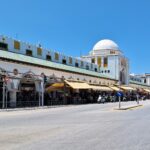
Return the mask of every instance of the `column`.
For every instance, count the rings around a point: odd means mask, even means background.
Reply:
[[[10,96],[10,107],[12,108],[16,107],[17,96],[17,92],[15,91],[11,91],[9,92]]]

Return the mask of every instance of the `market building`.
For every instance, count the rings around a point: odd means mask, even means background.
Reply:
[[[119,81],[121,85],[122,84],[128,84],[129,82],[129,63],[128,59],[124,56],[123,52],[121,51],[119,47],[115,42],[111,40],[105,39],[106,40],[102,40],[95,44],[92,50],[89,54],[90,55],[82,57],[83,60],[87,60],[89,62],[94,63],[99,66],[100,70],[100,73],[109,76],[107,77],[111,77]]]
[[[60,95],[58,99],[62,97],[62,104],[72,103],[74,102],[68,102],[69,94],[79,93],[80,90],[80,95],[86,95],[89,91],[93,90],[108,91],[112,91],[118,88],[113,86],[120,85],[129,86],[138,85],[138,88],[143,87],[149,90],[149,86],[147,83],[139,82],[144,80],[139,80],[131,82],[134,77],[131,78],[129,74],[129,63],[128,59],[124,56],[118,45],[114,42],[110,40],[103,40],[97,43],[89,54],[90,55],[79,58],[76,58],[69,56],[64,55],[58,52],[43,48],[41,45],[34,45],[4,36],[0,36],[0,105],[3,109],[8,106],[10,107],[33,106],[42,106],[49,103],[45,96],[45,92],[49,91],[52,95],[48,94],[48,95],[56,98]],[[63,93],[69,93],[64,96],[58,93],[63,89]],[[6,106],[7,102],[9,105]]]

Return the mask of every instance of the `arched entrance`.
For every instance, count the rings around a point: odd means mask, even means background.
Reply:
[[[48,77],[47,78],[47,83],[45,85],[45,90],[44,101],[44,105],[60,105],[65,104],[64,100],[65,101],[64,93],[65,95],[64,91],[65,93],[64,88],[64,77],[58,78],[60,77],[55,76],[55,74],[52,75]]]
[[[41,103],[41,99],[40,86],[41,80],[39,79],[38,78],[33,72],[30,71],[24,74],[23,75],[20,81],[19,87],[19,91],[20,91],[17,95],[17,107],[28,107],[39,106]]]

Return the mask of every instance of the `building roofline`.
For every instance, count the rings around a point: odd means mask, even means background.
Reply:
[[[72,66],[66,65],[62,65],[64,64],[49,61],[36,58],[28,56],[21,54],[14,53],[12,52],[4,51],[0,50],[0,58],[3,59],[19,62],[27,63],[30,64],[34,64],[38,66],[44,66],[50,68],[62,70],[72,72],[78,73],[91,76],[96,77],[112,80],[118,81],[116,79],[104,76],[103,77],[100,73],[84,69],[80,68],[77,68]]]

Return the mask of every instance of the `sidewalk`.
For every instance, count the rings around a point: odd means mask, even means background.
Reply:
[[[115,110],[127,110],[135,108],[142,107],[144,105],[136,104],[138,105],[133,105],[123,106],[120,108],[115,108]]]
[[[118,106],[118,102],[114,104],[116,105],[111,107],[113,108],[112,109],[116,110],[127,110],[140,107],[148,105],[150,105],[150,100],[145,100],[147,101],[139,101],[139,106],[136,101],[122,102],[121,103],[121,108],[119,109]],[[77,106],[81,106],[79,105],[75,105],[71,104],[73,105],[54,105],[48,106],[32,107],[16,108],[0,109],[0,112],[18,111],[31,110],[46,109],[55,108],[66,107]],[[108,103],[104,104],[107,105],[107,104]],[[111,104],[110,102],[109,104]],[[82,103],[81,105],[83,105]]]
[[[68,107],[73,105],[54,105],[52,106],[41,106],[37,107],[39,106],[35,107],[28,107],[16,108],[12,108],[0,109],[0,112],[9,111],[18,111],[27,110],[31,110],[44,109],[55,108],[64,107]]]
[[[129,102],[121,102],[121,107],[119,108],[115,107],[117,108],[114,108],[114,110],[129,110],[135,108],[137,108],[150,104],[150,100],[147,100],[143,101],[139,101],[139,103],[138,105],[136,101],[130,102],[130,104],[126,104]]]

